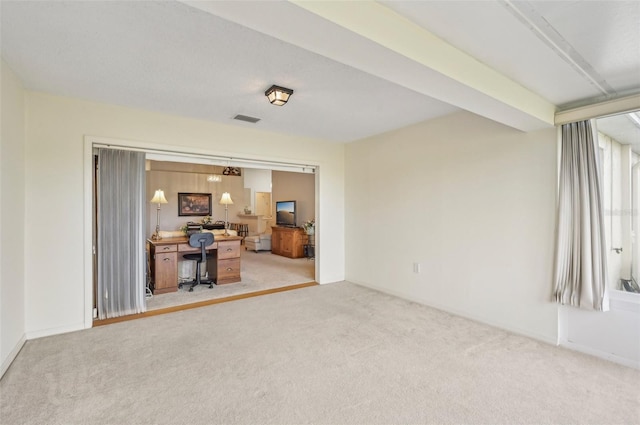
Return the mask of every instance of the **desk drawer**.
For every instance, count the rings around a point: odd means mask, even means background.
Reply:
[[[183,243],[178,245],[178,252],[199,252],[200,248],[191,247],[188,243]],[[206,245],[206,250],[215,249],[217,244],[216,242],[215,242],[211,244],[207,246]]]
[[[177,290],[177,255],[174,251],[169,253],[155,253],[155,261],[151,262],[152,272],[154,287],[154,294],[160,294],[168,292],[172,292]]]
[[[173,244],[169,245],[157,245],[155,248],[155,253],[157,254],[171,252],[176,252],[177,250],[177,246],[176,244]]]
[[[240,241],[222,241],[218,243],[218,259],[223,259],[240,258]]]
[[[222,284],[236,282],[240,281],[240,261],[239,257],[234,259],[218,260],[217,280],[216,284]]]

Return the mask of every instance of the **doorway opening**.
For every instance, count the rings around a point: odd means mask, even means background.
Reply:
[[[255,170],[281,174],[294,173],[302,174],[311,179],[313,191],[312,198],[314,202],[318,199],[317,193],[318,177],[316,166],[277,162],[262,161],[257,159],[241,159],[226,157],[221,157],[206,153],[185,153],[154,149],[135,142],[131,143],[120,141],[116,144],[111,140],[105,143],[106,139],[88,138],[85,142],[87,151],[91,153],[94,148],[112,148],[128,150],[137,150],[144,151],[148,160],[158,162],[178,162],[197,168],[202,165],[210,167],[231,165],[240,170],[246,170],[248,175]],[[267,199],[265,193],[271,193],[273,197],[273,191],[253,190],[243,187],[237,193],[236,199],[239,201],[234,211],[234,219],[240,221],[249,216],[258,216],[257,209],[263,208],[260,212],[264,212]],[[96,271],[93,262],[95,250],[99,249],[99,243],[90,230],[91,238],[90,242],[92,255],[89,263],[85,258],[86,271],[92,275]],[[150,228],[155,229],[156,221],[155,209],[150,207],[144,219],[147,234]],[[91,211],[94,205],[93,201],[95,193],[95,180],[91,180],[90,207],[85,202],[85,214],[90,211],[93,218],[95,211]],[[93,299],[95,294],[93,286],[85,292],[85,300],[91,297],[91,303],[86,304],[94,308]],[[319,260],[310,261],[313,273],[313,280],[317,280]],[[224,182],[220,182],[224,184],[218,188],[209,188],[208,193],[213,194],[225,189]],[[313,218],[317,217],[318,205],[316,201],[310,210]],[[155,190],[155,184],[150,179],[147,183],[148,188]],[[219,214],[221,209],[217,202],[214,205],[214,213]],[[95,309],[90,307],[89,312],[93,320],[95,316]],[[200,179],[200,173],[192,173],[192,177]],[[226,185],[236,185],[241,179],[231,183],[227,181]],[[162,223],[167,218],[162,210]],[[170,213],[177,216],[177,208]],[[238,179],[238,175],[228,177]],[[93,222],[91,220],[86,220],[85,224]],[[85,194],[87,194],[87,186],[85,186]],[[268,216],[265,221],[269,225]],[[202,180],[206,181],[206,174]],[[93,278],[88,281],[93,283]],[[170,192],[175,196],[177,193]],[[255,229],[256,233],[260,229]],[[148,233],[147,237],[152,236]],[[255,192],[259,193],[257,197]],[[251,203],[247,201],[251,199]],[[266,253],[262,257],[266,257]]]

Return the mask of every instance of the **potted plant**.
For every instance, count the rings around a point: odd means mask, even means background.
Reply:
[[[307,235],[311,235],[315,234],[315,219],[313,219],[306,221],[303,225],[303,227]]]

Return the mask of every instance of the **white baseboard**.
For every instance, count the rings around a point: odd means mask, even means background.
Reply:
[[[606,360],[629,367],[637,369],[640,369],[640,362],[630,359],[618,356],[614,354],[609,353],[567,341],[561,341],[559,345],[568,349],[576,351]]]
[[[561,317],[567,314],[565,310],[559,308],[559,323],[560,325],[558,341],[542,335],[524,331],[518,328],[508,327],[498,323],[493,323],[482,318],[471,315],[442,306],[436,304],[416,297],[410,297],[404,294],[376,286],[355,281],[349,281],[349,282],[408,300],[422,304],[442,311],[460,316],[501,329],[515,333],[553,345],[559,345],[565,348],[600,358],[619,364],[636,369],[640,369],[640,362],[636,360],[622,357],[609,353],[567,341],[566,338],[566,329],[563,329],[562,322],[566,323],[566,317]]]
[[[81,322],[76,324],[46,329],[35,331],[27,332],[26,336],[27,340],[50,336],[55,335],[83,330],[86,328],[84,322]]]
[[[368,284],[347,280],[349,282],[385,293],[410,301],[414,302],[446,312],[497,328],[534,339],[551,345],[558,346],[558,339],[549,336],[531,332],[520,328],[507,326],[502,323],[497,323],[478,316],[473,315],[463,311],[459,311],[418,297],[413,297],[402,293]]]
[[[24,345],[27,339],[24,333],[3,363],[2,364],[0,370],[0,379],[2,378]]]

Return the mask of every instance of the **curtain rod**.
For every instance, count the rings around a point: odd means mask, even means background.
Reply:
[[[305,164],[280,161],[262,160],[237,157],[203,154],[194,154],[170,150],[138,148],[125,145],[97,143],[93,143],[93,148],[120,149],[141,152],[148,154],[178,156],[197,159],[204,159],[208,160],[233,162],[236,164],[227,164],[230,165],[249,164],[271,166],[291,168],[301,168],[315,171],[316,166]],[[207,164],[210,165],[225,166],[225,164]]]
[[[640,110],[640,94],[633,95],[607,101],[563,111],[556,112],[554,121],[556,126],[573,122],[581,121],[596,118],[600,118],[608,116],[622,114],[638,110]]]

